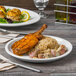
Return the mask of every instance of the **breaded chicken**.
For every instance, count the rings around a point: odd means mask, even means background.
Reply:
[[[0,6],[0,9],[1,11],[4,10],[4,12],[6,12],[6,10],[4,6]],[[2,10],[1,9],[2,9]]]
[[[19,15],[21,15],[21,11],[18,9],[15,8],[11,10],[15,12]]]
[[[11,19],[13,21],[20,21],[20,19],[21,11],[18,9],[15,8],[7,12],[7,18]]]
[[[5,16],[5,15],[1,10],[0,12],[0,18],[4,18]]]
[[[5,7],[2,6],[0,6],[0,18],[4,18],[5,16],[4,12],[6,12],[6,10]],[[2,11],[2,10],[4,10]],[[5,11],[3,12],[3,11]]]
[[[45,28],[46,30],[47,26],[45,23],[41,28],[41,29],[34,33],[30,34],[29,34],[25,36],[21,39],[20,40],[15,42],[12,46],[11,48],[12,48],[14,54],[19,55],[21,55],[26,53],[32,49],[38,42],[41,38],[42,40],[43,35],[40,34],[44,31]]]

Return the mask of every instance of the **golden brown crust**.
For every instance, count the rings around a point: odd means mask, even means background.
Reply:
[[[0,12],[0,18],[4,18],[5,16],[3,12],[1,10]]]
[[[14,43],[11,48],[12,48],[14,54],[19,55],[20,55],[24,54],[32,49],[38,42],[43,36],[42,34],[41,36],[41,34],[45,28],[43,27],[45,26],[44,24],[40,30],[37,30],[39,31],[31,34],[27,34],[29,35],[23,36],[25,37],[20,40]]]
[[[45,24],[40,28],[41,29],[34,33],[35,34],[41,34],[47,27],[47,25]]]
[[[21,11],[18,9],[15,8],[7,12],[7,18],[12,19],[14,21],[19,21],[20,19]]]
[[[0,18],[4,18],[5,16],[4,12],[6,12],[6,10],[4,6],[0,6]],[[2,10],[4,10],[2,11]],[[5,11],[3,12],[3,11]]]
[[[0,6],[0,11],[1,9],[4,10],[6,13],[6,10],[4,6]]]
[[[18,9],[15,8],[10,11],[12,11],[19,15],[21,15],[21,11]]]

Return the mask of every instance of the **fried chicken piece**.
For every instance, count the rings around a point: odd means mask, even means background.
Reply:
[[[45,23],[41,28],[41,29],[34,33],[29,34],[25,36],[20,40],[15,42],[12,46],[11,48],[12,48],[14,54],[19,55],[21,55],[27,53],[29,51],[34,47],[35,47],[35,46],[38,42],[41,38],[42,40],[43,35],[40,34],[44,31],[45,28],[46,30],[47,26]]]
[[[5,15],[1,10],[0,12],[0,18],[4,18],[5,16]]]
[[[4,18],[5,16],[4,12],[6,12],[6,10],[5,7],[2,6],[0,6],[0,18]],[[2,11],[2,10],[4,10]],[[3,12],[3,11],[5,11]]]
[[[21,15],[21,11],[19,9],[15,8],[11,10],[14,11],[17,15]]]
[[[13,21],[20,21],[20,19],[21,11],[18,9],[15,8],[7,12],[7,18],[11,19]]]
[[[6,10],[4,6],[0,6],[0,11],[1,11],[4,10],[2,11],[6,12]],[[1,10],[1,9],[2,9],[2,10]]]

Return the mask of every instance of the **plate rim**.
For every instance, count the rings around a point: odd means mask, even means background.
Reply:
[[[57,60],[63,58],[71,53],[73,47],[71,43],[67,40],[59,37],[47,35],[45,35],[43,36],[52,37],[59,38],[64,40],[70,44],[71,45],[71,49],[64,54],[56,57],[45,59],[37,59],[29,58],[31,59],[21,58],[21,57],[14,54],[9,51],[7,50],[9,50],[8,47],[10,43],[17,40],[18,39],[22,38],[24,36],[16,38],[8,42],[5,46],[5,51],[11,56],[21,60],[27,61],[31,60],[31,62],[35,61],[33,62],[37,61],[41,62],[42,61],[50,61],[51,60],[52,61]]]
[[[16,8],[25,10],[35,13],[38,17],[38,19],[37,20],[32,22],[28,24],[25,23],[27,22],[13,24],[9,23],[10,24],[2,23],[4,24],[0,23],[0,27],[15,27],[25,26],[36,23],[36,22],[40,21],[40,16],[38,15],[39,14],[31,10],[18,7],[10,6],[5,6],[4,4],[5,9],[6,7],[11,8]],[[14,25],[15,26],[13,26],[13,25]]]

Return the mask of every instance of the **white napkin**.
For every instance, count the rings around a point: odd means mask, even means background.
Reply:
[[[16,67],[16,65],[6,62],[2,61],[4,62],[0,62],[0,71],[3,71],[11,69],[15,67]]]
[[[2,61],[0,61],[0,71],[3,71],[11,69],[17,66],[13,64],[8,62],[9,61],[4,60],[6,59],[0,55],[0,59],[2,59]],[[20,34],[8,34],[4,35],[0,33],[0,43],[4,43],[18,36]]]
[[[0,71],[3,71],[11,69],[15,67],[17,66],[9,62],[9,60],[2,55],[0,53]]]
[[[20,34],[11,34],[1,35],[0,33],[0,43],[4,43],[18,36]]]

